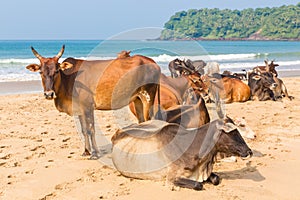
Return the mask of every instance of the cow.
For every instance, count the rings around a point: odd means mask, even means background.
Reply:
[[[274,75],[269,72],[264,72],[259,74],[252,72],[253,73],[249,74],[248,84],[250,88],[251,92],[251,99],[254,100],[262,101],[271,100],[276,100],[274,95],[274,91],[277,86],[277,83],[274,81],[273,76]]]
[[[266,72],[269,72],[273,74],[274,74],[277,78],[278,74],[276,70],[275,67],[279,66],[279,65],[274,63],[274,61],[271,61],[270,65],[268,62],[268,60],[263,61],[265,62],[265,66],[258,66],[253,68],[253,72],[259,74]]]
[[[232,75],[239,78],[241,80],[245,80],[246,81],[247,80],[247,76],[246,73],[233,73]]]
[[[192,62],[192,63],[195,69],[195,72],[199,72],[198,73],[203,75],[204,73],[204,68],[207,64],[205,61],[201,60],[195,60],[193,61]]]
[[[97,147],[95,137],[94,114],[94,109],[103,110],[107,110],[118,109],[125,106],[134,100],[138,118],[142,122],[150,119],[153,115],[153,107],[154,99],[157,92],[159,95],[159,88],[160,68],[152,59],[139,55],[110,60],[99,60],[89,61],[71,58],[67,58],[61,63],[57,62],[64,52],[65,47],[64,44],[59,53],[55,57],[49,58],[42,57],[32,46],[31,48],[33,53],[39,60],[41,64],[32,64],[25,67],[32,72],[40,72],[41,76],[45,99],[53,100],[58,111],[67,113],[69,115],[78,115],[85,141],[85,147],[83,156],[91,155],[90,159],[97,159],[101,157],[100,151]]]
[[[220,68],[219,63],[215,62],[208,62],[204,68],[204,74],[209,75],[211,75],[215,73],[220,73]]]
[[[202,87],[206,86],[201,82],[194,82],[194,75],[189,75],[181,77],[176,78],[172,78],[167,76],[161,73],[160,78],[160,104],[161,108],[166,110],[167,109],[174,106],[178,105],[185,104],[187,99],[186,97],[188,90],[192,88],[196,94],[200,94],[204,96],[205,96],[205,92],[206,90],[202,88]],[[129,107],[132,113],[136,116],[135,106],[135,102],[129,103]],[[155,105],[159,103],[157,100],[154,101]],[[140,120],[138,119],[140,123],[141,121]]]
[[[195,71],[193,65],[188,65],[183,61],[177,58],[175,59],[169,63],[168,67],[171,74],[171,77],[174,78],[180,77],[185,74],[189,74],[194,72]]]
[[[169,69],[173,78],[179,77],[183,75],[189,75],[195,73],[204,74],[204,67],[208,64],[202,60],[197,60],[193,61],[189,59],[185,60],[181,60],[177,58],[175,59],[169,63]]]
[[[221,181],[218,175],[212,172],[215,156],[219,153],[224,153],[228,156],[235,155],[245,158],[251,157],[253,153],[244,140],[235,126],[230,119],[225,118],[213,121],[195,129],[187,129],[175,123],[169,123],[158,120],[152,120],[138,124],[134,124],[119,130],[112,136],[112,161],[117,170],[124,176],[138,179],[165,180],[173,185],[201,191],[204,182],[210,182],[217,186]]]
[[[236,78],[227,77],[230,75],[223,75],[216,73],[215,73],[210,76],[203,76],[203,81],[207,86],[209,89],[210,98],[214,101],[215,101],[215,97],[214,97],[218,92],[218,94],[222,100],[226,103],[239,102],[244,102],[248,100],[249,100],[251,94],[250,93],[250,89],[248,85],[244,83],[239,79],[235,77]]]

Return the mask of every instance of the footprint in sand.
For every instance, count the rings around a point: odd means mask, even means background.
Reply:
[[[25,174],[33,174],[34,172],[34,170],[29,170],[25,171]]]
[[[6,160],[11,158],[12,155],[11,154],[7,154],[7,155],[0,157],[0,159]]]
[[[31,151],[35,151],[40,148],[46,149],[45,148],[43,145],[38,145],[40,146],[37,146],[32,149],[29,150]]]
[[[69,137],[67,138],[62,140],[62,142],[66,142],[72,138]]]

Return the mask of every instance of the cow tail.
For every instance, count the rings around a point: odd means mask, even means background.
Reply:
[[[158,108],[157,112],[155,118],[155,119],[162,120],[163,120],[161,109],[160,102],[160,83],[158,83],[157,86],[157,94],[158,106],[157,104]]]

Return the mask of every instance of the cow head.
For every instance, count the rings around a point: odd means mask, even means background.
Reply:
[[[254,74],[251,76],[251,80],[252,78],[256,83],[256,84],[261,86],[265,88],[267,88],[273,91],[275,90],[278,84],[274,81],[273,74],[269,72],[264,72],[266,73],[261,73],[260,75],[258,74]]]
[[[44,94],[46,99],[53,99],[55,95],[54,88],[54,86],[55,80],[58,75],[61,68],[59,63],[58,62],[59,58],[63,55],[65,46],[63,45],[59,53],[55,56],[51,58],[46,58],[42,56],[32,47],[31,48],[32,51],[35,56],[39,59],[40,63],[41,64],[31,64],[26,67],[29,70],[33,72],[39,72],[41,76],[42,80],[42,84],[44,89]]]
[[[271,73],[275,75],[277,78],[278,74],[276,70],[275,67],[279,66],[279,65],[274,63],[274,60],[271,61],[269,65],[268,60],[263,61],[265,62],[266,67],[266,71]]]
[[[187,76],[188,79],[190,84],[191,84],[191,86],[194,90],[196,94],[200,95],[201,97],[205,99],[208,98],[208,88],[207,86],[203,81],[201,77],[201,75],[196,72],[197,73],[195,73],[188,75]]]
[[[241,156],[243,158],[251,157],[253,154],[251,150],[246,143],[238,130],[238,128],[230,118],[226,117],[223,121],[222,123],[217,124],[217,129],[219,129],[220,133],[219,139],[218,140],[216,144],[216,147],[219,152],[224,153],[228,156],[237,155],[237,156]]]

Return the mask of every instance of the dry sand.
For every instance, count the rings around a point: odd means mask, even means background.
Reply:
[[[110,163],[109,155],[99,161],[93,161],[81,156],[83,145],[75,125],[75,118],[59,112],[55,109],[53,101],[48,101],[44,99],[42,94],[0,95],[0,199],[202,199],[206,198],[211,199],[300,199],[300,177],[299,173],[300,159],[300,77],[283,79],[286,84],[290,94],[296,98],[292,101],[286,100],[279,102],[268,101],[264,102],[252,102],[227,104],[226,108],[228,116],[237,117],[244,117],[250,126],[257,134],[257,138],[253,141],[247,140],[248,145],[254,152],[254,156],[249,160],[238,159],[236,163],[216,163],[214,168],[223,180],[217,187],[206,183],[203,191],[196,191],[185,189],[177,191],[171,191],[164,183],[145,180],[136,180],[123,177],[115,170],[109,167]],[[114,133],[117,128],[132,123],[132,116],[126,107],[118,111],[96,111],[98,131],[102,131],[107,139],[101,139],[107,142]]]

